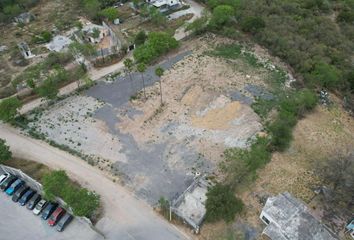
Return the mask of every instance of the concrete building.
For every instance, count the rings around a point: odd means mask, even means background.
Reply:
[[[182,220],[193,228],[195,233],[198,233],[201,225],[205,217],[206,211],[205,205],[207,198],[206,194],[208,189],[211,185],[204,177],[197,177],[194,181],[178,198],[174,200],[170,210],[182,219]]]
[[[36,56],[34,54],[33,55],[27,43],[23,42],[22,42],[18,44],[18,46],[20,50],[21,53],[25,59],[29,59]]]
[[[16,23],[20,23],[25,24],[30,23],[35,18],[33,14],[29,12],[25,12],[23,13],[22,13],[16,17],[14,19]]]
[[[84,25],[84,26],[82,29],[83,35],[84,33],[84,38],[89,42],[95,44],[97,44],[101,42],[104,37],[109,36],[110,32],[108,28],[107,27],[91,23],[86,24],[88,25]]]
[[[266,238],[274,240],[335,240],[336,238],[328,229],[312,216],[305,204],[295,198],[290,193],[286,192],[273,197],[269,197],[260,215],[260,219],[267,225],[262,234]]]
[[[47,49],[49,49],[51,51],[60,52],[66,50],[68,46],[72,43],[72,40],[65,36],[57,35],[52,40],[52,41],[47,44],[46,45]]]

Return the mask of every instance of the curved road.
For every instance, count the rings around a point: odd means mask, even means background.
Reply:
[[[66,171],[70,177],[77,181],[82,185],[96,192],[100,195],[104,210],[103,217],[95,226],[109,239],[130,240],[134,239],[151,240],[166,240],[189,239],[184,233],[158,216],[146,203],[136,198],[124,188],[114,183],[105,176],[103,172],[91,166],[82,160],[65,152],[51,146],[44,142],[27,137],[22,134],[16,129],[4,124],[0,124],[0,137],[6,140],[12,151],[14,156],[42,163],[54,169],[62,169]]]

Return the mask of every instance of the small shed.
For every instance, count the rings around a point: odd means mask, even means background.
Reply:
[[[22,42],[18,44],[19,49],[24,58],[27,59],[33,58],[36,55],[32,54],[32,53],[27,43],[26,42]]]

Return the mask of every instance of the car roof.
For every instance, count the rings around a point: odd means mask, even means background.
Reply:
[[[29,187],[25,185],[24,185],[20,187],[16,193],[21,193],[19,192],[27,191]]]
[[[66,213],[61,219],[59,222],[61,224],[65,223],[69,218],[72,218],[72,215],[68,213]]]
[[[56,217],[57,216],[62,212],[65,210],[61,207],[58,207],[53,213],[52,215]]]

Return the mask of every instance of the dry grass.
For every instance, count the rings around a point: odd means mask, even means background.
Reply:
[[[10,160],[5,164],[11,167],[16,168],[21,170],[28,175],[38,181],[41,182],[43,176],[51,172],[51,169],[45,165],[35,162],[27,160],[15,158]]]

